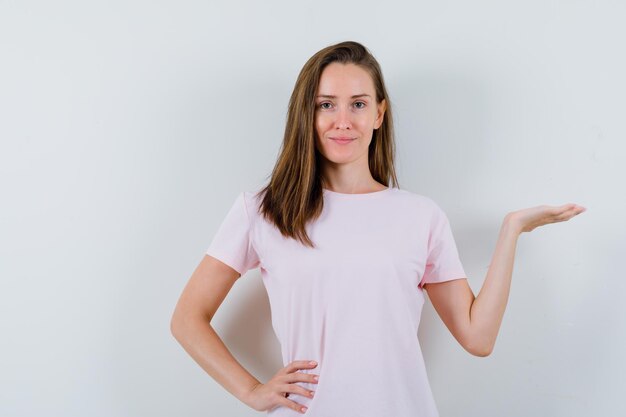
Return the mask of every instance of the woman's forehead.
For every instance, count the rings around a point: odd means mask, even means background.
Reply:
[[[354,96],[373,95],[374,89],[373,81],[369,73],[362,68],[354,64],[330,63],[323,71],[320,78],[317,95],[327,96],[329,98],[335,98],[330,96],[351,98]]]

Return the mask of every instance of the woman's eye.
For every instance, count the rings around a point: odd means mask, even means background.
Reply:
[[[361,101],[359,101],[354,104],[356,105],[358,109],[361,109],[365,107],[366,105],[366,103]],[[329,109],[330,107],[325,107],[325,105],[329,105],[330,106],[332,104],[329,102],[323,102],[318,105],[321,109]],[[359,106],[360,103],[363,106]]]

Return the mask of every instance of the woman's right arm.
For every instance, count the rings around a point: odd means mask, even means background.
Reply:
[[[172,317],[170,326],[172,334],[194,360],[213,378],[228,391],[241,401],[247,404],[247,396],[260,382],[239,363],[227,348],[210,323],[215,313],[236,281],[240,277],[239,273],[227,265],[209,255],[205,255],[186,285],[177,303]]]
[[[305,360],[297,360],[280,369],[267,383],[261,383],[242,366],[229,351],[210,323],[218,308],[240,275],[236,270],[209,255],[205,255],[188,282],[179,299],[172,317],[170,326],[173,336],[202,368],[224,388],[245,404],[258,411],[266,411],[278,406],[288,407],[301,413],[305,412],[301,404],[291,398],[287,398],[284,394],[296,394],[312,398],[314,393],[296,383],[305,382],[317,384],[316,374],[297,372],[302,369],[314,369],[318,364],[312,364]]]

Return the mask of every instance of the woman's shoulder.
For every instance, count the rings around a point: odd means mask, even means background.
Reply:
[[[245,204],[247,210],[250,217],[253,218],[258,214],[259,210],[263,197],[262,192],[265,187],[263,186],[258,186],[254,188],[243,189],[240,193]]]
[[[419,193],[405,189],[395,188],[395,196],[398,200],[417,205],[421,207],[430,208],[437,206],[437,204],[434,199],[424,194]]]

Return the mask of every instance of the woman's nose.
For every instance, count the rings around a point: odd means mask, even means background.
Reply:
[[[345,109],[341,109],[337,111],[337,118],[335,122],[337,128],[343,129],[351,127],[351,123],[349,110]]]

